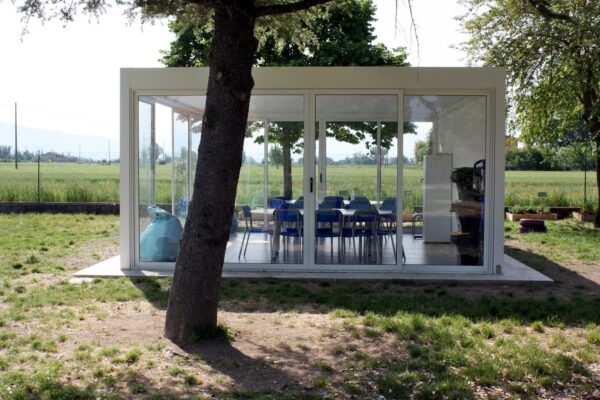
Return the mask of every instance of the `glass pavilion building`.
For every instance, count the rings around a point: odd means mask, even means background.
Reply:
[[[423,272],[491,274],[501,271],[503,258],[505,71],[497,68],[457,68],[335,67],[327,68],[261,68],[253,70],[255,85],[251,100],[242,163],[224,270],[323,272]],[[168,69],[122,69],[121,74],[121,269],[172,270],[191,197],[206,96],[208,68],[176,68]]]

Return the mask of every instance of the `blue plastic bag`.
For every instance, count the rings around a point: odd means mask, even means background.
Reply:
[[[175,261],[180,247],[180,242],[183,230],[179,219],[172,214],[154,205],[150,205],[147,209],[149,215],[151,219],[151,223],[146,227],[141,235],[140,242],[140,255],[141,261],[150,262],[171,262]]]

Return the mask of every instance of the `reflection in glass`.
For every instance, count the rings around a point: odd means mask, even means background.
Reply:
[[[407,264],[450,265],[483,265],[485,175],[486,101],[485,96],[406,96],[404,102],[405,125],[412,124],[415,133],[405,133],[404,138],[404,154],[408,161],[404,168],[404,204],[410,220],[404,230],[403,241]]]

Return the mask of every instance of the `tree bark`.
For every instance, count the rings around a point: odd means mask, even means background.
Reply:
[[[293,197],[292,182],[292,169],[291,146],[288,139],[286,138],[282,141],[283,165],[283,182],[284,190],[283,195],[291,199]]]
[[[600,132],[596,132],[596,189],[598,192],[596,198],[598,202],[596,208],[596,216],[594,219],[594,226],[596,229],[600,229]]]
[[[198,334],[216,327],[219,290],[225,253],[234,207],[237,186],[241,164],[251,91],[254,85],[251,73],[257,42],[254,35],[256,16],[253,2],[245,0],[221,0],[214,12],[214,32],[211,54],[206,109],[203,119],[201,141],[198,151],[198,161],[195,175],[194,190],[176,264],[166,317],[165,336],[181,346],[191,343]]]

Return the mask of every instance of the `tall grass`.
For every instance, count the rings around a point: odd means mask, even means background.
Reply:
[[[119,202],[119,165],[80,164],[72,163],[45,163],[41,165],[39,200],[43,202]],[[505,206],[521,206],[531,208],[562,206],[583,206],[584,173],[580,171],[507,171],[506,176]],[[376,199],[376,166],[358,165],[332,165],[327,168],[327,195],[337,195],[341,192]],[[21,163],[16,171],[12,163],[0,163],[0,201],[38,201],[37,168],[36,163]],[[263,165],[243,165],[240,175],[236,203],[241,204],[261,205],[265,202]],[[422,169],[412,166],[404,166],[403,192],[404,206],[407,211],[422,204]],[[156,167],[156,201],[160,203],[171,203],[172,165],[166,164]],[[397,183],[395,166],[383,166],[382,171],[382,198],[395,196]],[[268,177],[268,197],[281,195],[283,190],[283,168],[270,165]],[[302,195],[303,165],[292,165],[293,198]],[[596,205],[597,194],[594,171],[587,174],[588,200]]]

